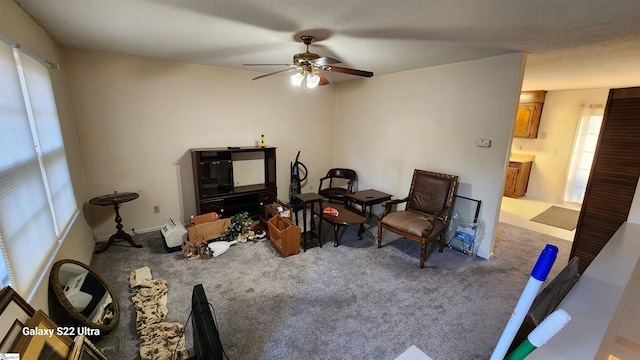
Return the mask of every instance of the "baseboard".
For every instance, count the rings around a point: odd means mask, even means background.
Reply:
[[[155,227],[148,228],[142,229],[134,229],[134,231],[129,231],[130,235],[142,234],[151,232],[156,231],[160,231],[161,227],[162,226],[157,226]],[[108,236],[103,236],[96,238],[96,243],[103,242],[107,242],[109,239],[111,235],[106,235]]]

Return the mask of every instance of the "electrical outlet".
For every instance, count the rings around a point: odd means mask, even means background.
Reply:
[[[155,205],[154,204],[153,209],[154,214],[160,213],[160,207],[159,205]]]

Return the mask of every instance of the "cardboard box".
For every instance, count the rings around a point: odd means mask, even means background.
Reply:
[[[229,218],[225,218],[214,221],[202,223],[190,226],[187,230],[189,237],[189,241],[194,243],[200,240],[210,241],[216,239],[220,237],[224,234],[226,230],[231,224],[231,220]]]
[[[264,205],[264,219],[267,220],[271,219],[273,216],[278,215],[284,218],[291,218],[292,214],[291,208],[285,203],[279,200],[275,203]]]

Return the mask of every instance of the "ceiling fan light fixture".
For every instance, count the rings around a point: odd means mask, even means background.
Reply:
[[[295,86],[296,86],[300,87],[305,77],[302,73],[295,73],[295,74],[291,76],[291,83]]]
[[[316,74],[313,72],[307,74],[307,78],[306,83],[307,88],[313,88],[317,87],[320,81],[320,77]]]
[[[288,69],[281,70],[258,76],[252,79],[255,80],[260,79],[277,74],[295,72],[290,79],[292,85],[306,89],[329,84],[328,79],[324,76],[323,71],[331,72],[335,72],[364,77],[373,77],[373,72],[335,66],[332,64],[338,64],[342,61],[332,58],[318,55],[309,51],[309,47],[315,39],[313,36],[302,36],[301,39],[306,46],[306,52],[293,55],[293,64],[243,64],[246,66],[264,66],[269,65],[284,66],[288,66]]]

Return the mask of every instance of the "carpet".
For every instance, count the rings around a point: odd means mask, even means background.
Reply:
[[[366,225],[363,241],[357,239],[357,226],[347,227],[340,232],[340,247],[333,247],[333,230],[323,226],[323,247],[314,246],[296,255],[283,258],[268,240],[233,245],[224,255],[208,260],[198,259],[184,262],[181,252],[166,253],[158,232],[134,235],[135,242],[145,246],[141,249],[116,245],[92,258],[91,267],[101,275],[113,290],[121,308],[120,322],[115,330],[102,340],[118,343],[118,359],[140,359],[135,323],[136,312],[131,300],[129,272],[144,266],[150,266],[153,277],[169,281],[167,321],[186,324],[185,342],[187,350],[193,355],[192,325],[187,322],[191,308],[191,295],[194,285],[202,283],[208,300],[213,307],[222,343],[229,360],[311,359],[393,359],[414,345],[433,359],[462,360],[488,359],[509,318],[539,254],[547,243],[555,244],[560,250],[547,282],[567,264],[571,242],[501,223],[496,234],[495,255],[489,260],[468,256],[449,248],[439,253],[436,244],[429,246],[425,269],[419,269],[420,244],[384,231],[382,249],[376,246],[377,229],[374,217]]]
[[[571,231],[575,229],[577,224],[579,215],[579,211],[564,208],[556,206],[551,206],[551,207],[529,220],[536,222],[560,228],[565,229]]]

